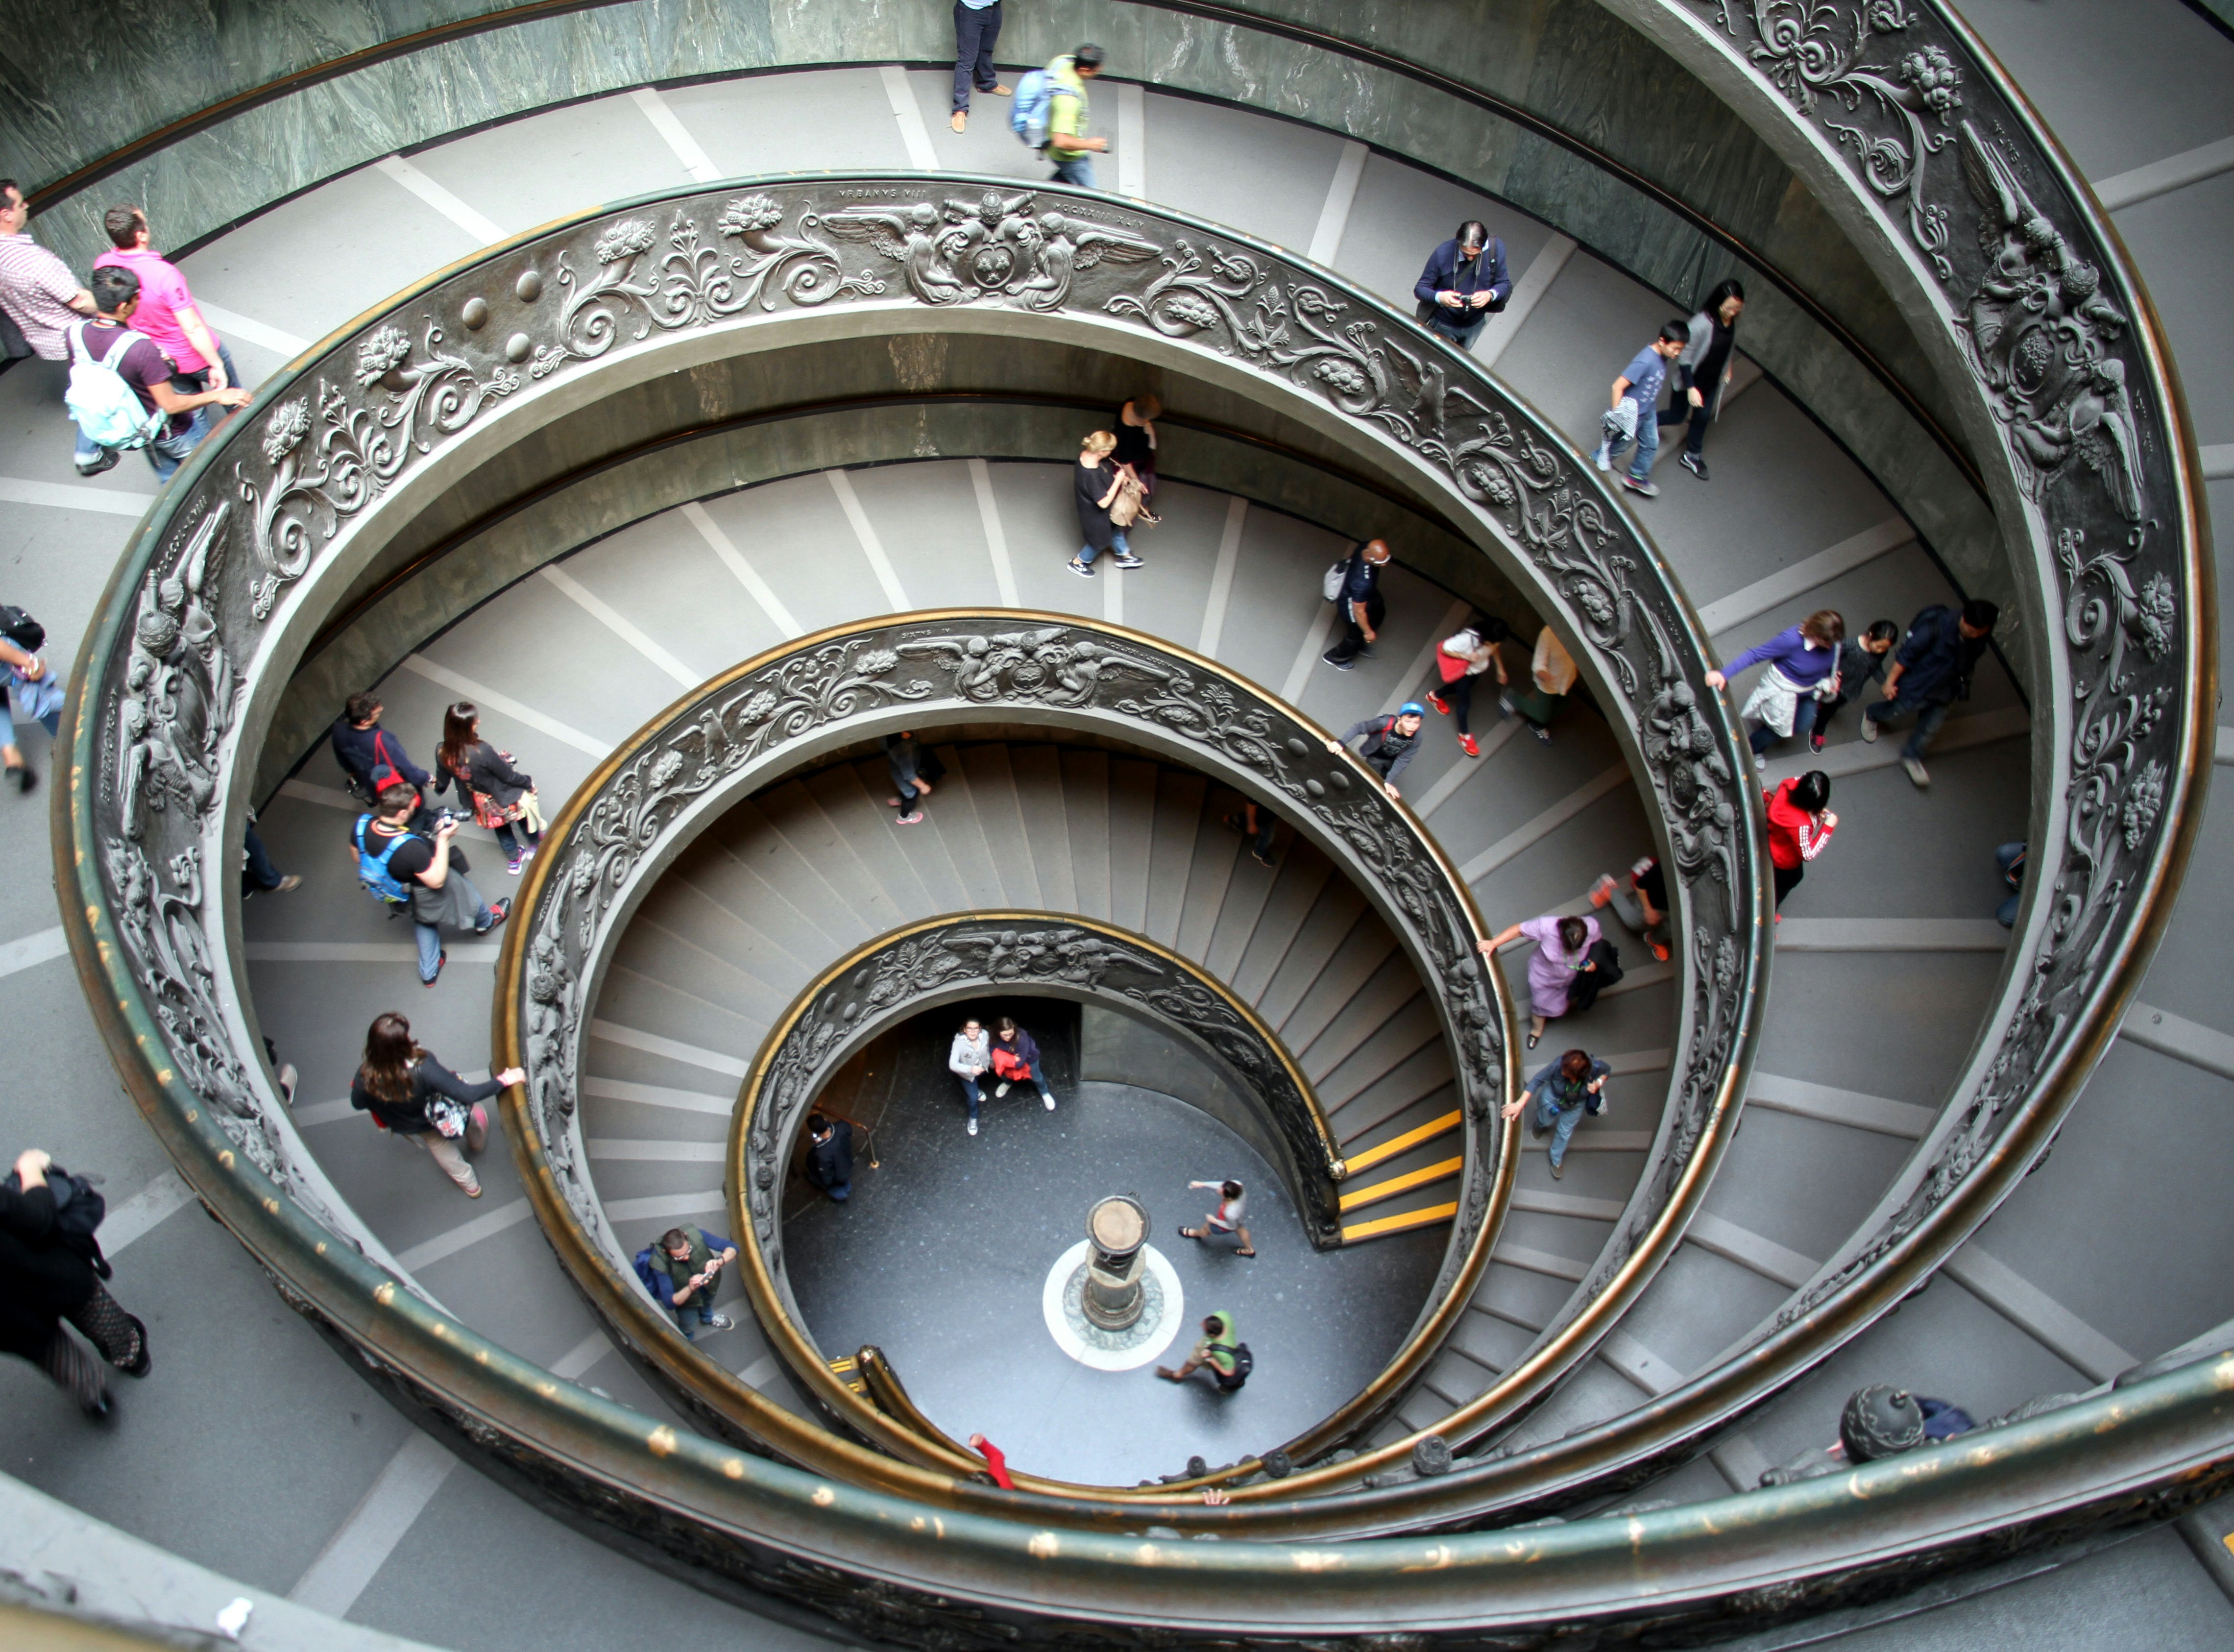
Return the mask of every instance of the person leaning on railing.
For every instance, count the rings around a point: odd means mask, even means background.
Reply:
[[[1553,1179],[1563,1179],[1564,1159],[1574,1133],[1585,1112],[1596,1117],[1607,1109],[1604,1087],[1611,1071],[1610,1064],[1578,1048],[1567,1051],[1557,1061],[1546,1064],[1528,1082],[1520,1095],[1503,1106],[1502,1117],[1515,1118],[1532,1101],[1535,1108],[1530,1123],[1535,1133],[1553,1132],[1549,1155]]]

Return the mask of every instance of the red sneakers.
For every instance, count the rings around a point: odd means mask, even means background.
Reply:
[[[1478,741],[1470,733],[1459,735],[1459,742],[1464,754],[1470,758],[1479,758],[1481,754]]]
[[[1447,701],[1440,695],[1431,692],[1427,696],[1427,702],[1438,714],[1447,715],[1450,714],[1450,708]]]

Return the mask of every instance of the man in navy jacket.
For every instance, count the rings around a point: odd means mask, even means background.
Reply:
[[[1478,221],[1461,223],[1454,237],[1436,247],[1414,288],[1421,307],[1417,318],[1439,336],[1469,351],[1493,310],[1502,310],[1512,288],[1501,238],[1489,235],[1484,225]]]
[[[1904,747],[1899,759],[1911,782],[1920,789],[1930,784],[1921,757],[1945,720],[1953,702],[1969,697],[1972,673],[1986,648],[1998,615],[1997,604],[1982,598],[1971,598],[1957,611],[1937,604],[1925,609],[1911,622],[1885,678],[1883,699],[1865,708],[1862,732],[1865,741],[1875,741],[1884,723],[1912,711],[1917,714],[1917,726]]]

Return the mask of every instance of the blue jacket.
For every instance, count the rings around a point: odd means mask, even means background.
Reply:
[[[1548,1098],[1555,1107],[1563,1112],[1588,1102],[1597,1102],[1593,1111],[1604,1111],[1604,1091],[1593,1097],[1587,1093],[1588,1085],[1610,1074],[1610,1064],[1601,1059],[1592,1059],[1590,1071],[1578,1081],[1571,1086],[1559,1075],[1560,1060],[1548,1062],[1525,1084],[1525,1093],[1540,1100]]]
[[[1966,695],[1969,676],[1986,647],[1987,638],[1967,639],[1959,633],[1959,610],[1935,604],[1921,611],[1911,623],[1893,657],[1904,669],[1898,685],[1898,702],[1908,706],[1946,704]]]
[[[1492,235],[1484,248],[1470,277],[1462,284],[1456,275],[1461,260],[1456,238],[1447,239],[1433,251],[1415,287],[1415,297],[1423,304],[1434,304],[1439,292],[1455,289],[1466,296],[1485,289],[1493,292],[1493,304],[1500,305],[1509,298],[1512,287],[1501,238]]]
[[[1724,668],[1725,676],[1733,676],[1754,663],[1773,663],[1787,681],[1799,689],[1810,689],[1830,675],[1839,657],[1838,647],[1810,646],[1796,624],[1740,655]]]

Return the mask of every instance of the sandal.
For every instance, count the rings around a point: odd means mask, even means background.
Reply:
[[[1198,1240],[1201,1238],[1202,1235],[1188,1229],[1183,1224],[1179,1227],[1178,1231],[1179,1237],[1185,1239],[1192,1240]]]
[[[1238,1250],[1234,1253],[1240,1257],[1255,1257],[1257,1253],[1252,1249]]]

